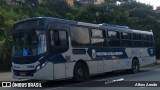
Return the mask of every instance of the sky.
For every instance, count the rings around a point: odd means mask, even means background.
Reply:
[[[155,10],[157,6],[160,6],[160,0],[136,0],[136,1],[148,4],[152,5],[154,8]]]

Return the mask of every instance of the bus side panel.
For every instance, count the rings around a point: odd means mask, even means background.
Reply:
[[[102,60],[98,60],[97,63],[97,67],[98,73],[103,73],[104,71],[104,61]]]
[[[53,80],[53,63],[49,62],[48,62],[45,67],[44,67],[38,71],[34,74],[34,79],[43,80]]]
[[[132,58],[128,58],[124,59],[121,59],[113,60],[113,71],[116,70],[122,70],[127,69],[131,69],[132,63]]]
[[[109,72],[113,70],[112,65],[112,60],[104,60],[104,72]]]
[[[60,79],[65,78],[65,63],[61,63],[57,64],[54,64],[54,71],[53,69],[54,73],[53,71],[54,76],[53,74],[54,79]]]
[[[132,55],[133,57],[137,57],[139,61],[140,65],[140,67],[148,65],[154,63],[156,59],[155,57],[154,50],[153,48],[133,48],[132,51]]]
[[[87,62],[89,69],[89,74],[92,75],[98,73],[97,70],[98,72],[97,67],[97,61],[96,60],[94,61],[87,61]]]
[[[140,48],[140,52],[142,53],[140,53],[141,57],[139,59],[140,63],[140,67],[144,66],[148,64],[149,64],[149,63],[147,59],[150,57],[147,51],[147,48]]]
[[[127,53],[128,58],[125,58],[124,61],[124,69],[131,69],[132,67],[132,63],[133,57],[132,52],[132,48],[126,48],[125,52]]]
[[[144,57],[140,57],[138,58],[140,67],[145,66],[146,65],[146,61],[144,61]]]
[[[137,58],[138,58],[140,66],[144,66],[143,65],[141,57],[142,51],[141,49],[143,48],[132,48],[132,58],[136,57]]]
[[[155,56],[149,57],[150,56],[146,57],[143,57],[141,63],[144,63],[140,66],[145,66],[150,64],[155,63],[155,59],[156,61]]]
[[[65,64],[66,77],[67,78],[73,77],[74,68],[75,62],[70,62]]]
[[[142,63],[144,63],[140,66],[143,66],[154,63],[156,59],[155,56],[153,49],[154,50],[153,48],[143,48],[142,51],[143,52],[141,56],[142,58]]]
[[[124,60],[124,64],[122,65],[124,65],[123,69],[131,69],[132,67],[132,58],[127,58],[125,59]]]
[[[115,60],[112,60],[112,70],[115,71],[115,70],[119,70],[118,66],[117,59],[113,59]]]
[[[117,62],[117,69],[120,70],[124,69],[125,63],[125,59],[118,59]]]

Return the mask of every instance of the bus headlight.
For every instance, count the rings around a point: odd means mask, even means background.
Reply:
[[[39,70],[41,67],[41,65],[38,65],[36,69]]]
[[[46,65],[47,62],[44,63],[39,65],[35,68],[38,70],[42,68]]]
[[[43,67],[47,64],[45,63],[43,63],[42,66]]]

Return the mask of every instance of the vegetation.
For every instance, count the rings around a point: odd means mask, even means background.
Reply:
[[[152,6],[147,5],[137,2],[133,0],[117,0],[122,2],[120,3],[122,4],[116,4],[116,0],[105,0],[106,2],[100,5],[87,4],[79,6],[70,6],[63,0],[44,0],[44,2],[43,3],[31,2],[31,0],[26,0],[29,1],[25,3],[20,5],[9,5],[4,2],[4,0],[0,0],[0,71],[5,68],[5,69],[9,69],[11,56],[11,47],[12,43],[10,38],[12,30],[12,27],[13,23],[17,21],[25,18],[41,16],[50,17],[60,18],[74,20],[93,23],[105,23],[123,25],[128,26],[131,28],[148,31],[153,30],[155,37],[156,54],[157,58],[160,58],[160,19],[159,17],[160,15],[156,13]]]

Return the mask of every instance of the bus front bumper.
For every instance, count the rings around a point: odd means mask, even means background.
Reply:
[[[13,70],[15,69],[11,68],[12,77],[16,79],[26,79],[41,80],[53,80],[53,63],[48,62],[45,66],[45,67],[42,68],[38,70],[24,70],[26,71],[22,70],[24,71],[20,70]]]

